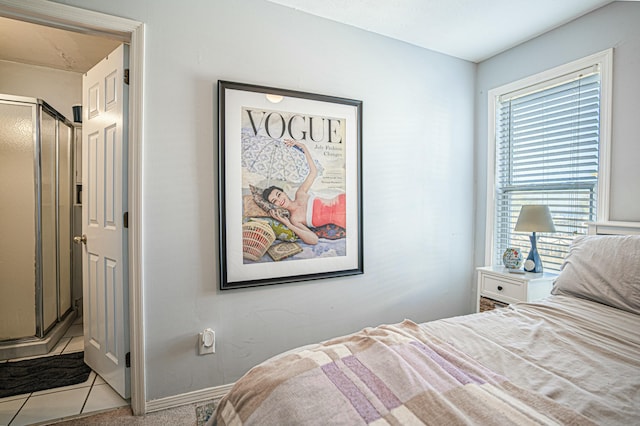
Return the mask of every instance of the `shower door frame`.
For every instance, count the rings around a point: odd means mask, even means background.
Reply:
[[[35,156],[36,186],[36,207],[37,211],[36,228],[37,265],[36,276],[36,301],[39,305],[36,311],[36,336],[42,338],[58,323],[73,310],[73,285],[69,281],[69,308],[61,313],[60,301],[61,291],[61,265],[62,267],[60,248],[61,238],[60,225],[61,221],[60,208],[61,195],[60,180],[61,169],[60,164],[60,152],[61,126],[65,126],[70,133],[67,143],[71,143],[71,133],[74,125],[65,117],[42,99],[33,99],[36,103],[36,143],[34,152]],[[42,140],[43,110],[49,115],[56,119],[54,156],[55,160],[55,189],[54,210],[55,236],[56,294],[55,321],[50,324],[45,324],[45,305],[43,263],[42,218],[43,214],[42,207]],[[67,160],[68,170],[71,171],[73,166],[72,160],[73,150],[69,147]],[[68,230],[72,231],[72,208],[68,210]],[[72,181],[68,180],[69,187],[65,189],[68,196],[72,194]],[[67,266],[69,270],[69,280],[71,280],[71,254],[69,253],[69,261]],[[69,231],[69,243],[72,236]]]
[[[62,313],[60,306],[61,279],[60,232],[60,144],[61,126],[67,127],[70,131],[73,127],[72,123],[42,99],[15,95],[1,94],[0,99],[4,104],[20,106],[27,106],[31,107],[34,186],[33,190],[34,202],[34,226],[35,230],[34,249],[35,264],[34,281],[35,310],[34,315],[35,322],[32,334],[9,339],[5,343],[20,343],[42,338],[73,310],[73,286],[69,282],[69,295],[70,307]],[[53,221],[54,225],[52,231],[55,250],[55,293],[56,297],[55,310],[55,320],[49,324],[45,324],[44,278],[43,267],[44,258],[43,247],[44,241],[42,236],[43,228],[43,212],[42,169],[43,165],[42,136],[43,114],[47,114],[55,120],[53,156],[53,170],[55,189],[52,201],[53,207]],[[67,159],[69,169],[72,168],[73,151],[69,150]],[[69,208],[69,228],[71,231],[72,212]],[[71,256],[69,256],[69,273],[71,270]],[[70,186],[68,190],[73,191]]]
[[[36,338],[42,338],[73,310],[73,284],[69,283],[69,296],[70,304],[68,309],[62,312],[60,307],[61,287],[61,263],[60,244],[61,240],[60,227],[61,216],[60,211],[61,190],[60,185],[60,148],[61,126],[65,126],[70,132],[73,127],[72,123],[56,110],[43,100],[32,98],[35,104],[36,116],[34,155],[34,161],[36,200],[36,323]],[[43,114],[47,114],[56,120],[55,131],[55,142],[54,153],[55,163],[54,174],[55,178],[54,215],[55,266],[55,292],[56,296],[55,319],[52,323],[46,325],[45,316],[45,286],[43,269],[44,263],[42,228],[43,213],[42,196],[42,169],[43,163],[42,138]],[[69,228],[71,230],[72,212],[69,208]],[[68,168],[72,168],[72,162],[67,159]],[[71,258],[69,254],[69,273],[71,270]],[[71,187],[65,189],[71,191]],[[73,155],[70,149],[69,154]]]

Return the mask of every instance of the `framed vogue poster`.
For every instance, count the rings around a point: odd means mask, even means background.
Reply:
[[[226,81],[218,81],[219,127],[220,287],[226,289],[300,281],[363,273],[362,200],[362,101]]]

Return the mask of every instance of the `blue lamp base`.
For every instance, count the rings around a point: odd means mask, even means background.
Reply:
[[[537,250],[537,239],[536,234],[534,231],[530,237],[531,244],[531,249],[526,260],[524,264],[524,270],[528,272],[537,273],[542,273],[543,269],[542,262]]]

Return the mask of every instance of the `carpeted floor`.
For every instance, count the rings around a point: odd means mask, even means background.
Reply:
[[[88,379],[91,369],[83,361],[83,351],[74,353],[44,357],[12,362],[0,363],[0,398],[33,392],[81,383]]]
[[[142,416],[134,416],[129,406],[105,412],[54,423],[57,426],[111,426],[115,425],[136,426],[180,426],[184,425],[195,426],[203,426],[210,416],[215,411],[216,402],[214,402],[192,404],[152,413]]]

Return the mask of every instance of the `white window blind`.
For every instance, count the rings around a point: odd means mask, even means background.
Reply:
[[[559,270],[570,243],[576,234],[586,234],[586,223],[596,219],[598,189],[601,76],[596,66],[588,69],[500,96],[496,103],[496,175],[495,180],[496,196],[493,251],[495,264],[500,264],[502,254],[507,247],[520,247],[526,251],[530,247],[529,234],[513,232],[522,204],[545,204],[549,206],[557,232],[552,234],[538,234],[538,249],[546,270]]]

